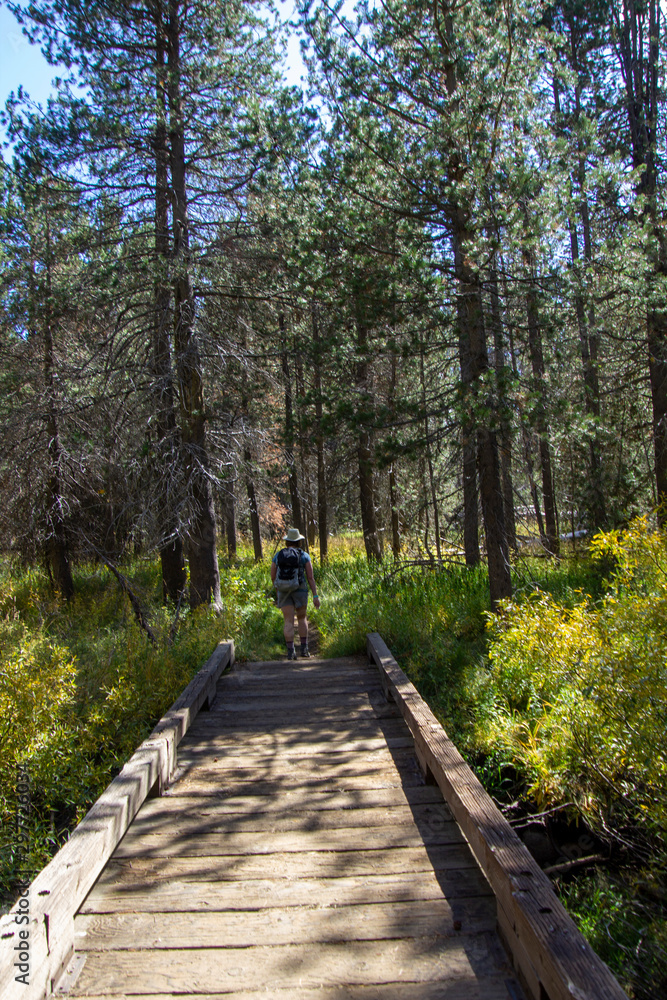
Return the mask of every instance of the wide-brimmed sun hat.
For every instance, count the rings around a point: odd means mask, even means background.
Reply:
[[[305,536],[301,535],[297,528],[289,528],[286,536],[284,536],[283,540],[289,542],[296,542],[305,539]]]

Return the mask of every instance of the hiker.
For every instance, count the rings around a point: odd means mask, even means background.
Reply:
[[[289,528],[284,540],[287,545],[273,556],[271,568],[271,579],[276,587],[276,604],[282,611],[284,618],[284,633],[289,661],[297,658],[294,646],[294,613],[296,612],[302,657],[310,657],[308,646],[308,624],[306,616],[309,586],[312,592],[315,607],[319,609],[320,603],[314,579],[312,562],[308,553],[301,549],[300,542],[305,539],[296,528]]]

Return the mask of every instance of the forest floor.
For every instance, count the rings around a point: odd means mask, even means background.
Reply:
[[[589,672],[601,657],[587,646],[589,634],[604,627],[604,645],[612,642],[610,623],[596,619],[618,597],[608,559],[593,560],[581,551],[557,563],[531,558],[514,563],[515,602],[492,617],[485,571],[452,565],[439,569],[393,562],[373,568],[365,561],[359,536],[332,539],[329,561],[323,567],[312,553],[322,606],[310,614],[321,656],[338,656],[364,651],[367,632],[379,632],[542,866],[549,871],[562,900],[592,944],[634,1000],[656,1000],[667,995],[667,885],[664,843],[667,779],[636,767],[665,720],[664,677],[653,677],[645,661],[638,664],[643,683],[632,688],[633,705],[649,679],[648,702],[634,707],[645,716],[655,716],[658,729],[643,730],[627,707],[604,697],[602,708],[612,718],[624,713],[624,729],[610,725],[594,698],[602,685]],[[80,566],[74,576],[78,594],[68,607],[54,599],[43,573],[4,566],[0,574],[0,718],[6,720],[0,743],[0,809],[2,813],[0,888],[6,908],[13,899],[17,867],[37,873],[223,636],[235,640],[238,660],[283,658],[282,617],[271,600],[268,559],[257,565],[245,550],[233,564],[220,559],[224,614],[181,611],[175,628],[173,610],[162,609],[158,562],[138,559],[123,570],[148,614],[158,643],[155,649],[137,625],[126,596],[103,566]],[[626,663],[632,661],[632,620],[627,608],[619,629]],[[629,725],[645,742],[621,748],[622,766],[611,751]],[[18,814],[28,831],[27,850],[18,850],[14,834]],[[30,811],[21,810],[20,789],[29,782]],[[643,637],[650,631],[644,605],[638,609]],[[653,585],[644,573],[640,589],[645,600]],[[588,730],[572,725],[572,717],[588,719]],[[615,687],[631,687],[628,667],[621,684],[616,676]],[[667,634],[661,619],[655,623],[656,633]],[[560,680],[544,687],[544,674]],[[665,650],[657,655],[664,675]]]

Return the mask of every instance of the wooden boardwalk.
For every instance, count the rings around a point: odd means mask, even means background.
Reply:
[[[178,769],[166,795],[146,800],[75,918],[78,977],[69,987],[70,995],[87,998],[190,995],[245,1000],[517,1000],[523,996],[496,933],[496,902],[437,786],[425,784],[415,756],[413,740],[396,706],[385,700],[377,668],[361,658],[239,664],[220,678],[212,710],[200,713],[178,747]]]

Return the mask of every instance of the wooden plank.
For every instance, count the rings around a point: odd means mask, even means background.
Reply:
[[[213,730],[210,735],[200,732],[185,737],[186,745],[189,749],[196,745],[200,752],[208,750],[230,751],[246,757],[245,748],[249,752],[261,750],[266,756],[268,746],[287,753],[292,757],[311,757],[315,754],[340,752],[345,753],[363,753],[376,750],[395,749],[413,750],[413,736],[390,737],[376,736],[352,738],[347,733],[339,734],[332,733],[330,738],[310,741],[298,739],[298,733],[287,734],[275,733],[250,733],[241,738],[230,736],[216,736]]]
[[[364,940],[381,941],[405,937],[447,936],[495,931],[495,910],[493,896],[456,901],[454,907],[444,899],[381,903],[323,908],[271,908],[244,912],[242,921],[235,911],[182,913],[138,913],[87,915],[76,918],[77,951],[136,949],[139,941],[142,949],[207,948],[251,947],[259,942],[270,946],[309,942],[313,943]]]
[[[189,738],[206,737],[219,733],[221,740],[228,739],[243,740],[247,737],[259,742],[275,742],[278,736],[283,743],[300,738],[344,740],[383,736],[387,738],[410,737],[409,731],[401,718],[380,719],[370,708],[366,711],[352,709],[341,717],[339,711],[318,715],[317,710],[287,716],[283,713],[253,713],[236,715],[232,712],[215,715],[206,712],[192,728]]]
[[[287,719],[294,712],[305,710],[338,714],[339,718],[344,709],[370,711],[376,699],[380,708],[380,696],[386,702],[380,685],[373,689],[371,698],[366,684],[354,691],[337,687],[332,690],[328,688],[324,690],[313,685],[309,688],[299,685],[299,691],[291,693],[283,688],[272,692],[261,685],[232,689],[217,687],[218,695],[214,706],[211,710],[210,717],[214,719],[228,712],[237,712],[254,711],[258,714],[265,712],[287,713]]]
[[[373,633],[368,636],[368,657],[375,661],[393,699],[399,707],[413,735],[419,753],[440,787],[492,888],[505,915],[506,938],[520,973],[522,960],[527,953],[533,966],[522,977],[529,985],[534,972],[549,1000],[570,1000],[574,997],[589,1000],[627,1000],[626,995],[607,967],[592,950],[558,900],[549,881],[497,808],[447,736],[443,728],[394,659],[380,635]]]
[[[247,698],[258,696],[265,700],[278,703],[288,701],[295,695],[302,700],[308,695],[312,697],[325,697],[355,695],[366,695],[371,702],[378,701],[383,692],[377,673],[363,678],[356,670],[345,678],[336,675],[330,678],[322,677],[321,673],[315,673],[309,677],[301,675],[294,681],[297,691],[291,691],[283,678],[274,678],[262,676],[240,676],[233,670],[219,679],[217,686],[218,696],[222,704],[237,696]],[[216,701],[215,709],[219,707],[220,702]]]
[[[114,858],[108,862],[94,889],[117,885],[124,881],[128,888],[168,881],[218,881],[262,879],[327,878],[359,876],[367,874],[403,874],[419,872],[444,871],[463,866],[474,867],[467,844],[463,850],[448,844],[439,846],[348,851],[300,852],[296,853],[169,857],[134,857],[130,859]]]
[[[316,753],[304,754],[304,747],[297,746],[294,751],[289,747],[276,750],[260,745],[255,748],[247,747],[239,758],[237,743],[232,743],[218,747],[199,741],[187,741],[187,736],[178,748],[179,769],[197,767],[203,765],[230,770],[240,774],[253,772],[260,775],[280,771],[293,778],[296,773],[305,775],[327,773],[334,775],[343,772],[350,774],[366,773],[375,770],[414,768],[416,761],[412,736],[407,746],[392,750],[388,748],[386,742],[377,741],[377,746],[365,750],[349,749],[323,748]]]
[[[165,716],[160,721],[149,738],[141,745],[73,832],[69,840],[31,884],[27,896],[30,905],[28,926],[17,924],[18,905],[0,919],[0,981],[4,986],[3,1000],[39,1000],[52,986],[74,948],[74,915],[152,788],[166,785],[175,764],[177,746],[201,706],[213,698],[217,680],[225,666],[233,660],[234,648],[232,643],[220,643],[216,650]],[[19,930],[29,931],[30,963],[30,984],[26,985],[15,980],[15,942],[19,941]]]
[[[447,815],[451,820],[451,814],[443,801],[442,795],[437,786],[425,785],[404,788],[400,786],[383,788],[372,783],[370,787],[356,789],[332,788],[325,790],[318,790],[300,785],[290,788],[276,787],[274,794],[261,793],[255,790],[245,789],[236,792],[223,788],[211,795],[211,783],[202,784],[202,793],[197,796],[197,809],[214,807],[219,813],[244,813],[260,811],[264,815],[275,813],[293,814],[304,811],[364,808],[390,808],[400,805],[438,805],[447,810]],[[162,799],[145,802],[141,816],[146,817],[151,810],[168,803],[177,803],[182,812],[190,812],[194,809],[187,796],[182,796],[182,786],[180,781]]]
[[[156,835],[149,830],[140,834],[132,827],[114,853],[115,858],[173,856],[210,856],[234,854],[274,854],[286,852],[373,849],[384,849],[392,847],[418,847],[421,843],[432,846],[447,844],[460,837],[455,824],[445,824],[433,830],[419,830],[412,822],[399,825],[383,825],[369,828],[364,826],[347,828],[291,831],[242,832],[187,834],[170,829]]]
[[[149,832],[153,836],[164,834],[195,837],[220,833],[262,833],[331,831],[349,828],[399,827],[403,826],[425,828],[431,833],[455,829],[449,809],[444,803],[408,804],[385,807],[303,810],[265,813],[261,810],[231,813],[222,801],[208,799],[206,804],[190,804],[186,811],[177,797],[149,801],[138,812],[131,828],[137,837]],[[363,846],[363,837],[358,844]]]
[[[144,891],[126,891],[124,887],[115,889],[97,885],[80,908],[80,914],[143,912],[149,913],[236,910],[244,912],[272,907],[333,906],[424,900],[441,900],[444,892],[448,899],[484,896],[487,884],[475,864],[470,867],[452,867],[437,873],[426,871],[421,873],[373,874],[327,878],[273,878],[238,881],[198,882],[186,880],[156,883]]]
[[[523,1000],[514,985],[502,973],[493,977],[477,976],[452,982],[418,983],[384,983],[380,986],[361,986],[351,985],[311,989],[266,987],[258,991],[229,992],[210,994],[197,994],[199,1000]],[[183,1000],[183,994],[162,993],[144,995],[142,1000]],[[78,994],[84,1000],[106,1000],[97,993]],[[132,1000],[133,994],[117,994],[117,1000]]]
[[[324,773],[309,768],[299,781],[299,773],[289,772],[258,778],[252,778],[253,772],[242,768],[219,768],[214,764],[196,769],[192,766],[178,768],[173,777],[172,787],[165,792],[165,796],[176,794],[182,798],[212,795],[211,788],[217,788],[215,795],[226,800],[235,797],[264,797],[268,800],[280,793],[287,795],[301,794],[313,796],[316,803],[318,797],[330,794],[358,794],[371,796],[375,791],[390,790],[415,790],[434,786],[426,786],[415,760],[414,770],[399,772],[394,768],[375,769],[361,768],[355,774],[350,767],[343,767],[337,775],[329,768]]]
[[[322,986],[339,987],[343,984],[372,985],[388,982],[431,982],[445,979],[474,980],[477,975],[497,972],[492,963],[482,935],[468,938],[423,938],[389,941],[381,948],[373,941],[348,941],[337,944],[299,944],[270,947],[202,949],[144,950],[138,962],[136,952],[90,952],[80,980],[74,987],[73,997],[94,990],[113,996],[122,992],[131,980],[133,994],[168,992],[207,993],[232,988],[237,991],[266,988],[279,983],[281,987],[315,988]]]
[[[275,678],[286,683],[294,678],[306,679],[310,676],[320,679],[340,679],[348,677],[354,678],[362,676],[369,679],[371,683],[377,681],[377,674],[365,656],[355,655],[337,658],[321,658],[314,656],[307,660],[299,658],[295,661],[280,660],[262,661],[239,661],[234,664],[233,676],[261,677],[263,679]]]

